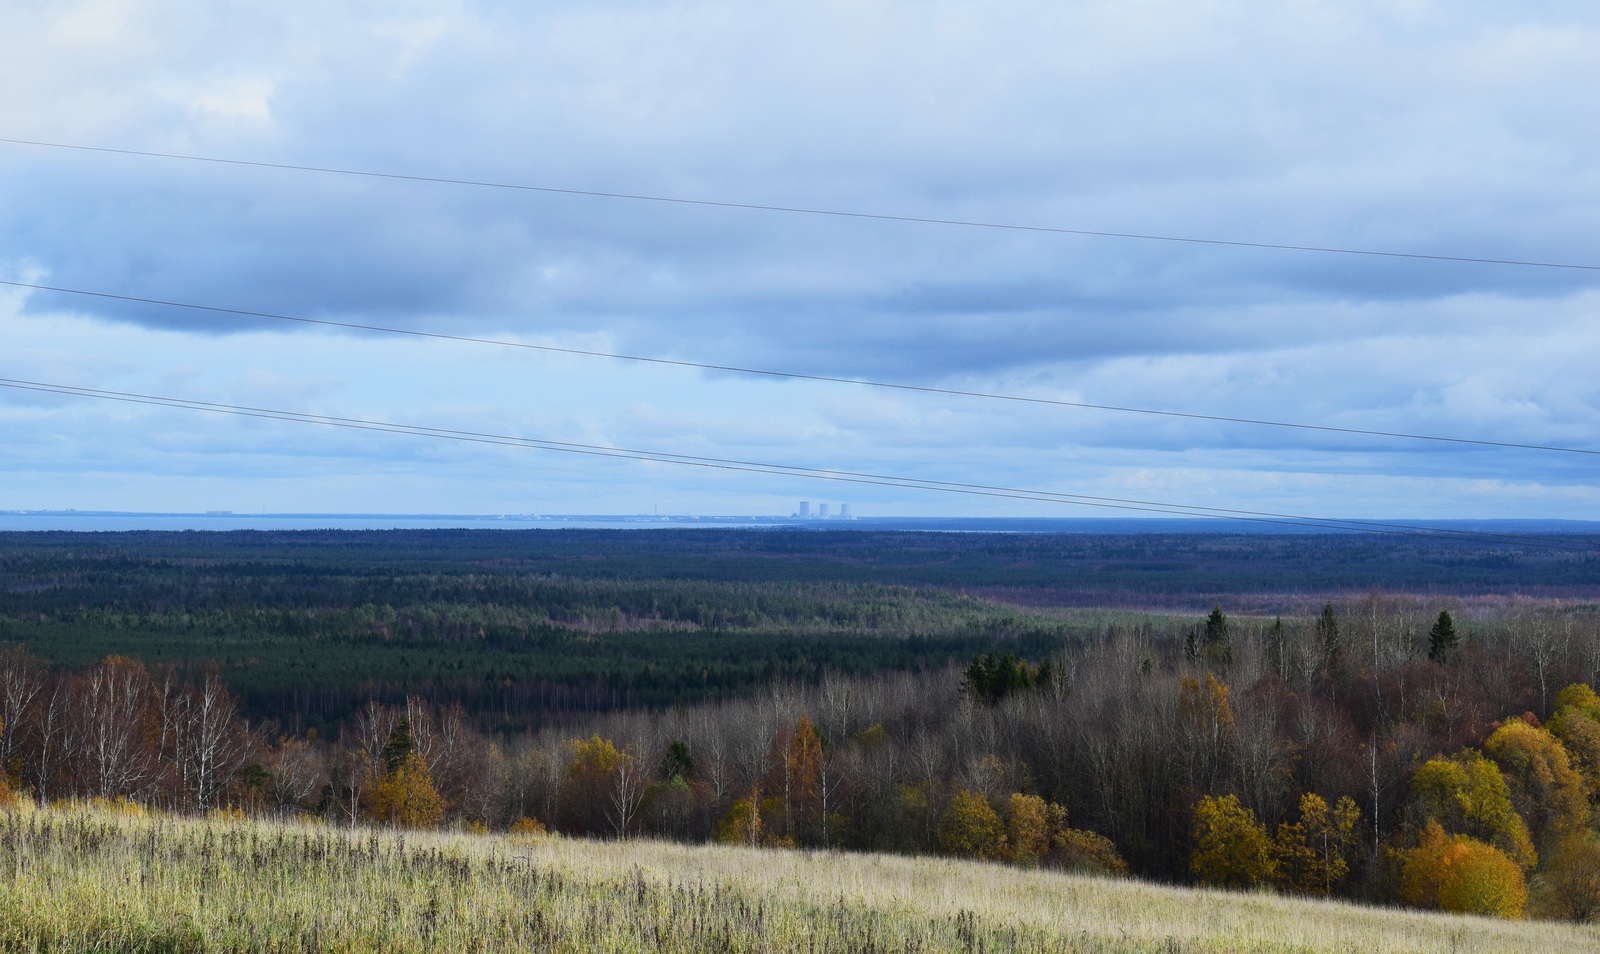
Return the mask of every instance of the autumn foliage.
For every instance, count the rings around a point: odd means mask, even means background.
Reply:
[[[1249,888],[1270,880],[1277,874],[1278,867],[1273,842],[1250,809],[1241,805],[1237,797],[1231,794],[1219,797],[1207,796],[1200,799],[1194,810],[1194,831],[1195,849],[1191,859],[1191,872],[1204,883],[1226,887]]]
[[[369,791],[369,811],[372,818],[379,823],[406,828],[432,828],[442,821],[445,807],[443,799],[435,788],[427,764],[417,755],[412,753],[404,756],[392,770],[387,772]]]
[[[1008,853],[1008,838],[1005,824],[984,797],[963,789],[954,795],[939,824],[940,845],[947,854],[984,860],[1004,860]]]
[[[1424,830],[1417,846],[1403,854],[1401,894],[1408,903],[1456,913],[1482,914],[1508,918],[1522,918],[1527,900],[1527,889],[1521,868],[1497,848],[1465,835],[1448,836],[1438,822],[1430,822]]]

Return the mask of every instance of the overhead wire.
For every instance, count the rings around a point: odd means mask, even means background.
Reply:
[[[1344,435],[1571,454],[1600,456],[1600,449],[1458,437],[1219,415],[1078,401],[768,369],[532,343],[292,315],[1,279],[0,285],[24,289],[234,316],[305,324],[374,333],[678,367],[780,379],[812,381],[907,392],[1213,422],[1310,431]]]
[[[747,210],[949,226],[1238,247],[1492,265],[1600,271],[1597,265],[1244,241],[950,219],[578,189],[133,150],[0,137],[0,143],[283,170],[474,187]],[[1113,405],[754,368],[518,342],[278,314],[12,281],[0,281],[9,286],[248,317],[297,322],[371,332],[455,341],[787,379],[808,380],[923,393],[1342,434],[1576,454],[1599,455],[1600,450],[1366,429]],[[99,394],[7,379],[6,387],[22,387],[203,410],[258,415],[344,426],[481,439],[558,449],[557,443],[380,423],[327,419],[268,409],[228,408],[149,396]],[[1086,503],[1090,498],[972,484],[964,492],[1043,499],[1136,509],[1148,506],[1184,508],[1156,512],[1234,514],[1230,519],[1285,520],[1301,525],[1316,518],[1169,505],[1138,501]],[[569,451],[691,463],[671,455],[612,448],[579,448],[574,444]],[[808,472],[812,469],[734,461],[706,460],[699,465],[762,469],[766,472]],[[833,474],[826,479],[908,481],[925,489],[940,489],[918,478]],[[1392,529],[1375,532],[1420,532],[1441,536],[1437,529],[1382,524]],[[1379,526],[1355,521],[1322,521],[1329,526],[1374,530]]]
[[[459,178],[228,158],[0,137],[0,143],[6,144],[245,167],[538,193],[739,210],[966,228],[1242,248],[1545,269],[1600,271],[1600,265],[1356,248],[1253,241],[955,219],[822,208],[582,189]]]
[[[566,453],[701,467],[705,468],[997,498],[1017,499],[1100,508],[1284,525],[1305,528],[1434,538],[1462,542],[1493,543],[1600,554],[1600,547],[1554,541],[1550,538],[1378,521],[1320,517],[1059,492],[745,460],[543,439],[326,415],[8,378],[0,378],[0,387],[120,402],[474,443],[524,447]]]

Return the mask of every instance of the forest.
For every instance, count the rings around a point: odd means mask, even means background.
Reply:
[[[1130,592],[1108,609],[1052,598],[1081,574],[1091,592],[1157,558],[1161,539],[1042,539],[1013,535],[910,535],[898,557],[893,538],[680,531],[639,542],[612,536],[309,535],[298,544],[246,534],[5,539],[0,667],[0,756],[9,789],[42,801],[83,797],[202,815],[222,811],[361,824],[799,847],[963,856],[1003,863],[1496,914],[1586,920],[1600,912],[1600,847],[1594,836],[1600,792],[1600,607],[1592,600],[1596,563],[1581,550],[1336,536],[1178,539],[1168,572],[1148,571],[1143,609]],[[531,672],[551,685],[595,687],[582,705],[470,694],[449,680],[452,663],[492,666],[503,691]],[[1303,554],[1393,578],[1393,586],[1300,585]],[[323,710],[281,693],[309,660],[325,666]],[[372,676],[410,653],[427,677]],[[848,566],[864,567],[865,583],[830,578]]]

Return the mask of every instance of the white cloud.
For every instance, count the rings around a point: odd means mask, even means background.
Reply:
[[[96,0],[19,10],[0,42],[0,136],[596,190],[1104,230],[1548,261],[1586,261],[1600,190],[1592,159],[1600,140],[1600,15],[1573,3],[1527,11],[1486,3],[934,3],[721,5],[288,4],[202,11]],[[1596,273],[1381,259],[843,219],[329,176],[0,145],[0,170],[12,185],[0,219],[0,277],[241,308],[706,360],[1132,406],[1522,442],[1595,446]],[[342,336],[190,311],[1,292],[14,313],[0,322],[0,375],[551,437],[1024,486],[1053,484],[1369,514],[1470,510],[1474,516],[1566,515],[1589,499],[1582,461],[1256,428],[774,382],[430,342]],[[643,509],[665,493],[683,510],[730,499],[790,508],[794,483],[662,468],[269,424],[0,393],[10,437],[0,467],[16,506],[75,505],[74,492],[141,509],[168,495],[211,499],[233,484],[304,509],[348,507],[358,486],[393,510]],[[860,488],[859,500],[915,510],[1024,506]],[[529,473],[549,476],[548,504],[514,507]]]

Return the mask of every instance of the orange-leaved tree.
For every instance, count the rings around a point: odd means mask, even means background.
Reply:
[[[1522,918],[1527,899],[1526,883],[1521,869],[1504,853],[1492,846],[1465,835],[1449,836],[1437,822],[1429,821],[1416,846],[1402,855],[1402,897],[1410,903],[1457,913],[1481,914],[1515,919]]]
[[[1264,826],[1259,823],[1250,809],[1241,805],[1237,797],[1231,794],[1219,797],[1205,796],[1195,806],[1193,820],[1194,853],[1191,859],[1191,870],[1203,883],[1228,887],[1252,887],[1273,877],[1276,872],[1273,844]]]

